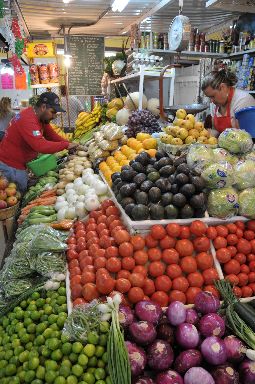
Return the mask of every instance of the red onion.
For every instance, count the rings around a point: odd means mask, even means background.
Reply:
[[[255,361],[252,361],[248,359],[246,359],[240,364],[239,368],[239,372],[241,381],[243,384],[254,384],[255,382]]]
[[[130,307],[124,305],[120,305],[119,310],[119,319],[120,323],[123,327],[124,328],[128,327],[129,325],[133,323],[134,319],[134,316],[132,311],[130,308]]]
[[[174,364],[174,368],[178,373],[183,374],[191,368],[196,366],[200,366],[202,361],[202,356],[200,352],[200,351],[194,349],[190,349],[180,353],[177,357]]]
[[[184,384],[184,382],[181,376],[176,372],[172,370],[168,370],[168,371],[158,374],[156,378],[156,384]]]
[[[211,313],[204,315],[200,320],[198,328],[201,334],[206,337],[211,336],[216,336],[221,337],[224,335],[225,331],[225,323],[222,317],[215,313]]]
[[[201,351],[204,358],[209,364],[216,365],[224,364],[226,362],[227,358],[227,354],[226,347],[224,341],[220,339],[221,338],[214,336],[210,336],[212,337],[208,337],[202,342],[201,347]]]
[[[136,343],[140,345],[147,345],[153,342],[156,338],[157,334],[156,330],[153,325],[147,321],[135,321],[130,325],[128,329],[131,336],[135,343]]]
[[[164,323],[163,324],[159,324],[157,328],[157,338],[160,339],[167,341],[169,344],[173,345],[174,343],[174,330],[170,324]]]
[[[245,351],[246,349],[244,345],[240,339],[233,335],[231,335],[224,338],[224,342],[226,347],[227,355],[227,360],[230,362],[235,363],[239,363],[244,359],[245,355]]]
[[[239,384],[239,373],[233,369],[233,367],[227,364],[225,365],[221,365],[217,367],[212,371],[212,375],[215,381],[215,384]]]
[[[147,354],[148,366],[152,369],[157,371],[161,371],[166,370],[170,368],[174,360],[174,354],[172,348],[169,343],[163,340],[156,340],[148,347],[147,352]]]
[[[168,319],[171,325],[175,325],[173,326],[179,325],[185,322],[186,318],[186,308],[184,304],[178,301],[173,301],[169,306],[167,312]]]
[[[194,325],[186,323],[183,323],[178,326],[175,334],[177,343],[183,348],[186,349],[196,348],[199,343],[199,334],[196,327]]]
[[[162,315],[162,309],[159,304],[151,302],[152,301],[143,300],[139,302],[138,302],[135,307],[135,315],[141,320],[147,321],[153,324],[157,324],[159,322],[160,318]]]
[[[209,292],[205,292],[201,291],[196,295],[194,303],[197,311],[203,314],[214,313],[218,310],[220,306],[220,302],[218,298],[213,295]]]
[[[186,318],[185,322],[188,323],[195,325],[198,323],[199,319],[197,312],[192,308],[188,308],[186,311]]]
[[[151,378],[144,376],[141,377],[136,379],[134,382],[132,381],[133,384],[155,384],[155,383]]]
[[[139,347],[135,344],[128,341],[125,342],[128,352],[131,369],[131,372],[132,376],[138,376],[142,374],[144,370],[147,361],[145,351],[141,348]]]
[[[184,377],[184,384],[215,384],[215,382],[213,378],[204,368],[200,367],[191,367],[186,373]]]

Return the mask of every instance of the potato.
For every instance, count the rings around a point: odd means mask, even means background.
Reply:
[[[79,151],[77,152],[78,156],[82,157],[85,156],[86,156],[86,152],[82,150],[83,151]]]
[[[72,173],[70,173],[66,175],[66,180],[71,181],[75,180],[76,176]]]
[[[65,192],[65,190],[63,189],[57,189],[56,194],[59,196],[63,195]]]

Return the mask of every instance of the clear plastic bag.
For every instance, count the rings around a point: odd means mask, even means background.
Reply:
[[[218,145],[222,148],[226,149],[227,150],[231,153],[238,154],[243,154],[248,152],[252,150],[253,144],[252,138],[249,133],[243,130],[239,129],[232,128],[228,128],[221,133],[218,139]]]
[[[105,139],[112,141],[113,140],[117,140],[121,139],[124,135],[123,130],[124,127],[118,125],[114,123],[110,124],[106,129],[105,127],[104,134]]]
[[[190,168],[195,170],[196,172],[201,173],[205,166],[207,166],[213,163],[214,163],[214,157],[212,148],[207,147],[204,145],[199,144],[195,144],[190,146],[188,151],[187,158],[187,163]]]
[[[216,148],[214,149],[213,150],[214,160],[215,162],[219,162],[226,161],[233,165],[237,162],[238,162],[239,158],[236,156],[232,154],[231,154],[226,150],[222,148]]]
[[[206,187],[212,189],[222,188],[232,186],[234,181],[234,174],[232,165],[228,162],[227,161],[223,162],[223,161],[205,167],[200,176],[204,179]]]
[[[50,278],[56,273],[65,273],[66,271],[66,260],[64,255],[60,253],[44,252],[39,254],[38,254],[35,260],[33,267],[36,272],[41,275],[46,277],[50,277]]]
[[[3,288],[4,288],[5,297],[8,298],[15,296],[17,296],[21,294],[25,291],[33,286],[33,279],[29,278],[25,279],[10,280],[6,282]]]
[[[250,188],[243,190],[239,195],[239,215],[252,219],[255,219],[255,188]]]
[[[118,147],[118,141],[116,140],[110,141],[106,140],[102,140],[99,144],[99,146],[102,150],[107,151],[112,151],[117,149]]]
[[[217,217],[223,219],[229,218],[236,215],[238,212],[239,205],[238,202],[238,195],[237,191],[233,188],[229,187],[230,188],[224,188],[212,190],[209,194],[208,199],[207,206],[209,215],[213,217]]]
[[[247,188],[251,188],[255,187],[255,161],[251,160],[240,160],[234,167],[235,187],[240,190],[246,189]]]

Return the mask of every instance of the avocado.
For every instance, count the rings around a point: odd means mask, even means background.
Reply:
[[[190,197],[195,194],[196,190],[194,185],[189,183],[184,185],[180,188],[180,193],[184,194],[186,197]]]
[[[150,216],[152,220],[159,220],[164,219],[165,214],[165,210],[164,209],[161,205],[155,204],[150,204]]]
[[[174,195],[178,193],[179,191],[179,186],[176,184],[172,184],[171,187],[171,191]]]
[[[121,204],[123,198],[121,194],[119,192],[116,196],[117,201]]]
[[[173,174],[169,176],[168,179],[172,185],[173,184],[175,183],[175,176],[177,175]]]
[[[153,158],[150,158],[150,160],[149,164],[153,165],[157,160],[155,157],[151,157]]]
[[[120,193],[122,197],[128,197],[132,196],[135,192],[137,188],[136,184],[134,183],[131,183],[123,185],[120,189]]]
[[[157,163],[159,167],[160,168],[161,168],[168,165],[173,165],[173,163],[172,159],[171,159],[168,157],[164,157],[160,159],[160,161],[159,159]]]
[[[130,169],[129,170],[125,170],[121,172],[121,179],[124,181],[130,181],[130,182],[134,180],[132,179],[136,176],[137,172],[135,171],[130,167]]]
[[[167,205],[171,204],[173,196],[174,195],[170,192],[166,192],[168,193],[164,193],[161,198],[161,203],[163,206],[167,206]]]
[[[206,207],[201,208],[203,209],[195,210],[194,213],[194,217],[197,218],[201,218],[205,217],[205,215]]]
[[[113,182],[117,179],[121,177],[121,173],[120,172],[116,172],[112,174],[111,177],[112,182]]]
[[[153,187],[149,190],[148,195],[149,199],[151,203],[158,203],[160,201],[161,197],[161,193],[160,189],[156,187]]]
[[[174,206],[171,204],[167,205],[164,209],[165,211],[165,215],[167,219],[176,219],[178,216],[178,209]]]
[[[181,163],[176,169],[177,173],[183,173],[187,175],[191,174],[190,173],[190,170],[187,164],[185,163]]]
[[[145,180],[140,186],[140,190],[144,192],[148,192],[154,185],[152,181],[148,180]]]
[[[160,174],[157,172],[151,172],[147,175],[147,179],[153,182],[154,182],[160,178]]]
[[[119,177],[115,178],[113,181],[113,185],[116,185],[120,182],[122,182],[122,179]]]
[[[161,176],[168,177],[173,174],[174,174],[175,170],[174,166],[170,165],[166,165],[164,166],[161,168],[160,168],[159,172]]]
[[[121,167],[121,172],[127,170],[131,170],[132,169],[130,165],[125,165]]]
[[[177,167],[181,164],[184,163],[186,163],[186,156],[182,156],[175,158],[175,159],[173,163],[174,166]]]
[[[132,164],[132,169],[137,172],[139,173],[143,173],[145,172],[145,168],[140,162],[136,161],[135,160]]]
[[[157,160],[161,160],[160,159],[167,156],[166,152],[163,151],[163,150],[159,150],[157,151],[155,156]]]
[[[142,152],[136,157],[136,161],[142,163],[140,164],[145,165],[149,164],[150,160],[150,157],[148,153],[146,152]]]
[[[125,211],[129,217],[132,217],[132,212],[133,208],[137,205],[133,203],[131,203],[125,206]]]
[[[196,210],[200,210],[202,208],[206,205],[206,201],[205,194],[203,193],[199,193],[201,194],[193,195],[189,201],[190,205]]]
[[[122,199],[121,204],[124,209],[125,209],[126,206],[130,204],[134,204],[135,202],[136,201],[132,198],[130,197],[126,197]]]
[[[152,164],[150,164],[146,166],[146,174],[148,174],[152,172],[157,172],[157,168],[156,170]]]
[[[121,181],[116,184],[116,189],[119,191],[122,186],[126,184],[125,182]]]
[[[177,174],[175,180],[178,185],[184,185],[188,183],[189,182],[189,178],[186,174],[182,173],[178,173],[180,174]]]
[[[149,213],[150,215],[149,209],[146,205],[140,204],[136,205],[135,205],[132,210],[131,215],[133,219],[133,220],[137,221],[142,220],[147,220],[149,217]]]
[[[172,200],[172,204],[177,207],[183,207],[186,203],[187,199],[186,198],[183,194],[179,193],[178,193],[174,195]]]
[[[166,178],[162,178],[158,179],[155,183],[155,186],[158,187],[161,191],[163,193],[171,191],[171,185],[170,181]]]
[[[148,203],[148,196],[146,192],[138,191],[136,191],[135,196],[134,195],[136,203],[139,204],[147,205]]]
[[[194,217],[194,210],[189,204],[185,204],[180,210],[180,217],[181,219],[185,219]]]
[[[138,186],[140,186],[146,179],[147,178],[145,174],[143,173],[139,173],[134,177],[133,182]]]
[[[205,187],[205,183],[203,179],[199,176],[190,176],[190,180],[191,182],[195,187],[197,192],[201,192]]]

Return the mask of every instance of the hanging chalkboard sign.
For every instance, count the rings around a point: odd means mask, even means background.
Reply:
[[[104,37],[91,36],[72,35],[67,37],[67,44],[69,51],[72,56],[72,63],[68,71],[69,85],[69,94],[74,95],[88,95],[92,96],[101,95],[101,81],[104,70]]]

